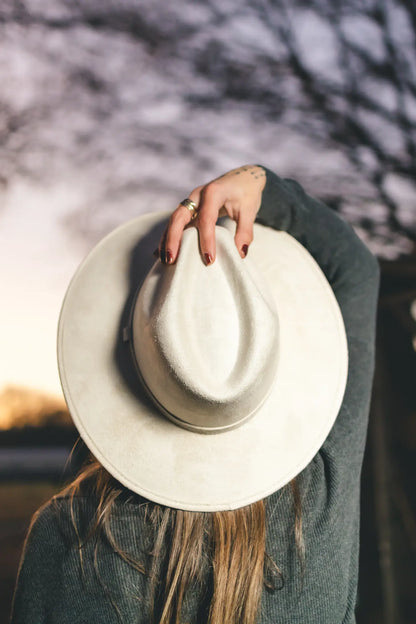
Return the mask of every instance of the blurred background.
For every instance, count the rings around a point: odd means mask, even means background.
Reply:
[[[377,366],[363,479],[361,554],[358,624],[416,624],[416,494],[415,489],[416,413],[416,5],[406,0],[246,0],[179,0],[170,6],[159,0],[2,0],[0,7],[0,355],[0,621],[7,621],[21,547],[33,511],[71,477],[78,460],[66,461],[76,436],[62,398],[56,369],[55,338],[60,305],[70,277],[83,256],[105,234],[123,221],[150,210],[172,209],[193,187],[244,163],[261,163],[283,176],[294,177],[310,192],[341,213],[380,260],[382,271],[379,317]]]

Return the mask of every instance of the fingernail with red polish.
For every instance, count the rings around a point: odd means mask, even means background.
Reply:
[[[173,261],[173,256],[171,251],[170,250],[166,250],[165,254],[166,262],[167,264],[171,264]]]
[[[245,243],[242,247],[242,251],[244,255],[244,257],[247,255],[248,251],[248,245],[246,244]]]
[[[210,265],[213,261],[212,257],[209,253],[205,253],[204,256],[206,265]]]

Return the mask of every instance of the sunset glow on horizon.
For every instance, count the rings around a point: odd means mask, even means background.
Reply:
[[[0,390],[9,385],[22,385],[62,397],[56,359],[56,332],[62,300],[71,276],[82,257],[80,251],[70,246],[59,219],[71,203],[71,186],[56,188],[40,188],[27,182],[21,181],[11,186],[5,198],[4,207],[0,220],[0,281],[3,293],[0,314],[0,343],[1,347],[0,372]]]

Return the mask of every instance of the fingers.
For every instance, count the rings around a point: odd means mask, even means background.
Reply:
[[[179,205],[172,215],[159,246],[159,255],[163,263],[171,264],[177,260],[184,229],[191,224],[197,227],[199,236],[199,243],[201,256],[206,265],[213,264],[216,256],[215,227],[219,214],[226,214],[237,222],[235,241],[239,254],[243,258],[247,255],[249,246],[253,239],[253,224],[260,204],[265,181],[265,174],[262,168],[254,166],[245,166],[229,172],[205,185],[194,189],[189,197],[198,207],[198,216],[192,221],[192,214],[186,206]]]
[[[159,245],[158,251],[160,258],[163,263],[170,264],[174,263],[176,260],[179,252],[183,231],[188,224],[192,221],[192,214],[190,210],[180,204],[170,217],[168,225],[163,235]],[[191,192],[189,197],[198,207],[200,195],[202,187],[198,187]]]
[[[161,261],[167,264],[172,264],[176,260],[179,250],[183,231],[185,227],[190,221],[192,216],[189,210],[182,206],[177,209],[172,215],[169,221],[169,223],[163,237],[160,252]]]
[[[215,226],[219,212],[223,204],[223,200],[216,187],[214,182],[204,187],[199,187],[190,193],[189,198],[197,204],[198,208],[198,216],[193,222],[198,229],[199,237],[199,242],[201,257],[206,265],[210,265],[214,262],[216,254],[215,235]],[[166,264],[170,264],[174,263],[178,255],[183,232],[186,226],[190,224],[192,220],[192,215],[188,208],[179,205],[170,218],[167,228],[160,242],[158,251],[161,261]]]
[[[253,239],[253,226],[255,215],[255,211],[249,211],[245,212],[240,212],[238,217],[237,224],[236,233],[234,238],[236,246],[239,252],[241,257],[243,258],[247,255],[249,247]]]
[[[199,243],[201,255],[206,265],[212,264],[215,260],[216,254],[215,231],[215,227],[219,212],[223,204],[223,199],[213,183],[203,189],[200,199],[200,204],[196,224],[199,234]]]

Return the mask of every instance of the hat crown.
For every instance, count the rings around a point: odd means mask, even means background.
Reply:
[[[278,317],[271,299],[250,261],[239,256],[231,235],[225,227],[216,226],[217,255],[215,264],[206,267],[200,258],[197,230],[189,227],[184,233],[177,263],[167,266],[157,262],[146,278],[137,296],[132,317],[132,345],[140,376],[153,399],[166,416],[183,427],[205,433],[219,432],[237,427],[255,413],[269,394],[275,377],[278,358]]]

